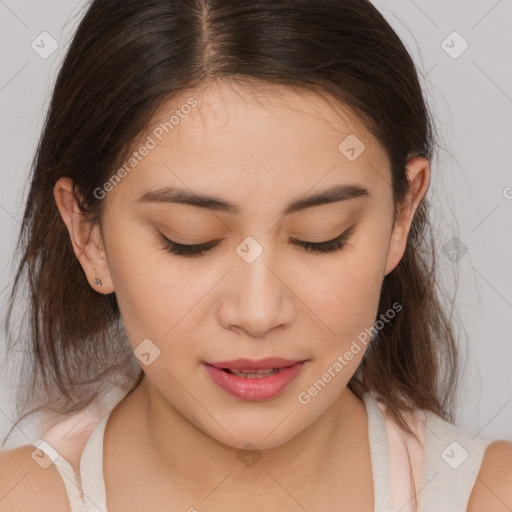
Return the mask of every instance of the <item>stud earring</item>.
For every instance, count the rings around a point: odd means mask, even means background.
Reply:
[[[100,287],[101,285],[102,287],[102,281],[100,279],[96,278],[94,281],[94,285],[95,284]]]

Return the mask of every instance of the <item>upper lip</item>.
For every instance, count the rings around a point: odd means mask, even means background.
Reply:
[[[209,362],[208,365],[220,368],[238,371],[245,370],[257,370],[288,367],[297,363],[303,362],[306,360],[293,360],[273,357],[258,360],[244,359],[240,359],[229,361]]]

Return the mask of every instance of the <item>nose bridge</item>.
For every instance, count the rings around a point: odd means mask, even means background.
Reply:
[[[267,248],[253,262],[247,263],[246,261],[240,262],[240,268],[237,275],[240,280],[240,285],[241,296],[258,301],[262,299],[265,300],[275,300],[280,293],[279,286],[279,280],[275,277],[276,269],[276,264],[275,251]]]
[[[272,246],[269,236],[261,236],[259,240],[266,239],[262,243],[254,238],[248,236],[237,248],[238,257],[232,277],[235,281],[234,296],[227,300],[230,305],[228,309],[229,313],[223,320],[231,325],[227,327],[238,326],[254,336],[260,336],[274,327],[285,324],[291,321],[294,309],[291,293],[286,284],[286,277],[280,275],[283,264],[282,258]]]

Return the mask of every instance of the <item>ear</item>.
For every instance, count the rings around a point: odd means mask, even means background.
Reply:
[[[104,294],[112,293],[114,288],[106,256],[104,243],[99,225],[93,225],[85,219],[79,207],[75,197],[71,178],[66,177],[58,180],[54,188],[54,197],[61,216],[68,229],[74,251],[86,275],[90,285],[94,290]],[[96,279],[100,279],[102,283],[101,287],[94,283]]]
[[[398,264],[402,258],[406,248],[408,237],[415,212],[423,199],[430,185],[430,164],[428,160],[422,157],[416,157],[409,161],[406,167],[406,171],[410,186],[409,191],[402,204],[398,205],[398,211],[391,237],[390,245],[388,249],[385,271],[385,275],[389,274]]]

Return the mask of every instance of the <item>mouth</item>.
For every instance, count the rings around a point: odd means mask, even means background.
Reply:
[[[257,401],[267,400],[278,395],[297,377],[307,360],[289,360],[274,358],[258,361],[250,360],[239,360],[227,362],[203,363],[203,366],[214,383],[226,392],[242,400]]]
[[[252,371],[248,369],[244,369],[239,371],[227,369],[228,368],[221,368],[221,370],[234,375],[245,378],[249,379],[258,378],[262,378],[277,374],[281,371],[284,367],[282,368],[262,369],[260,370]]]
[[[305,360],[293,359],[287,359],[276,357],[267,358],[258,360],[246,359],[240,359],[228,361],[213,362],[205,363],[211,366],[233,372],[252,373],[256,373],[260,371],[265,371],[278,370],[301,362],[305,362]]]

